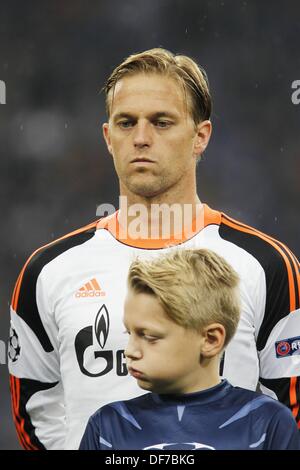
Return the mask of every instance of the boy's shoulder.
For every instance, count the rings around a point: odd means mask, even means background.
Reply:
[[[269,416],[274,416],[276,413],[281,411],[283,413],[291,414],[290,410],[285,406],[281,403],[275,399],[267,395],[253,391],[249,390],[236,386],[232,386],[228,397],[230,401],[234,402],[240,405],[239,411],[237,413],[240,417],[245,416],[250,413],[256,411],[256,409],[259,414],[261,412],[263,407],[263,413]]]
[[[147,393],[140,396],[130,399],[121,401],[117,401],[109,403],[99,408],[91,417],[91,419],[98,419],[102,416],[106,416],[111,415],[116,413],[121,416],[125,418],[129,416],[129,409],[134,408],[141,408],[146,407],[152,404],[153,406],[152,393]]]
[[[276,400],[264,394],[242,388],[237,386],[233,386],[227,382],[226,392],[223,396],[223,400],[220,396],[216,402],[222,409],[232,410],[232,415],[226,424],[230,424],[234,421],[247,417],[250,414],[259,414],[263,413],[264,417],[269,420],[278,413],[280,416],[285,415],[291,415],[290,410],[285,406]],[[121,417],[131,421],[136,411],[138,413],[148,409],[154,412],[157,403],[161,413],[162,409],[162,404],[167,408],[175,403],[169,400],[162,402],[155,399],[156,395],[152,393],[147,393],[140,396],[127,400],[111,402],[98,409],[91,417],[92,422],[98,421],[109,418],[110,419],[114,417],[118,419]],[[204,406],[201,402],[186,403],[186,405],[190,404],[195,405]]]

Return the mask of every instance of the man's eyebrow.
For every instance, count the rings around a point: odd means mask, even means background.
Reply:
[[[113,120],[115,121],[121,118],[132,118],[130,119],[134,118],[134,115],[130,114],[131,113],[122,112],[121,113],[117,113],[117,114],[113,116]]]
[[[174,119],[178,118],[176,114],[169,111],[160,111],[148,115],[147,117],[151,119],[157,119],[165,117],[173,119]],[[124,112],[120,112],[113,116],[113,120],[116,121],[119,119],[123,118],[130,119],[136,119],[137,117],[134,113]]]
[[[151,115],[152,118],[158,119],[164,117],[168,117],[174,119],[176,119],[176,114],[169,111],[159,111],[161,112],[157,112]]]

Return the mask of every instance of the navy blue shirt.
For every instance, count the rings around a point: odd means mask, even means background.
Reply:
[[[231,385],[224,379],[220,384],[209,389],[195,393],[180,395],[158,395],[154,393],[148,393],[130,400],[111,403],[101,408],[90,418],[80,445],[80,450],[114,450],[137,449],[158,449],[171,450],[175,449],[196,450],[200,449],[215,450],[256,450],[287,449],[300,450],[300,442],[299,433],[294,419],[288,408],[269,397]]]

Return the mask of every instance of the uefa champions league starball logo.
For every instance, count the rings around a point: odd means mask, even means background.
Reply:
[[[167,451],[180,450],[187,450],[191,451],[200,450],[216,450],[215,448],[206,444],[195,442],[190,442],[188,443],[165,443],[155,444],[144,448],[143,450],[163,450]]]
[[[10,328],[10,333],[8,347],[8,355],[9,359],[13,362],[17,361],[20,355],[21,347],[20,348],[19,338],[14,328]]]

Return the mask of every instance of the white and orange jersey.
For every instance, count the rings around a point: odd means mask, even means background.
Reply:
[[[128,269],[134,257],[154,257],[173,249],[173,245],[182,248],[208,248],[223,256],[239,274],[241,279],[240,288],[242,303],[242,313],[237,333],[226,349],[221,372],[233,385],[253,390],[259,389],[290,407],[295,418],[299,418],[300,385],[300,321],[299,298],[299,265],[295,257],[283,244],[264,234],[204,205],[204,223],[202,228],[190,238],[181,240],[134,240],[118,238],[118,230],[112,231],[108,222],[114,217],[118,226],[116,214],[71,233],[37,250],[29,259],[20,273],[12,298],[9,362],[12,401],[15,423],[20,442],[25,449],[77,449],[90,415],[108,402],[130,399],[144,392],[136,386],[136,381],[127,374],[124,355],[126,340],[122,319]]]

